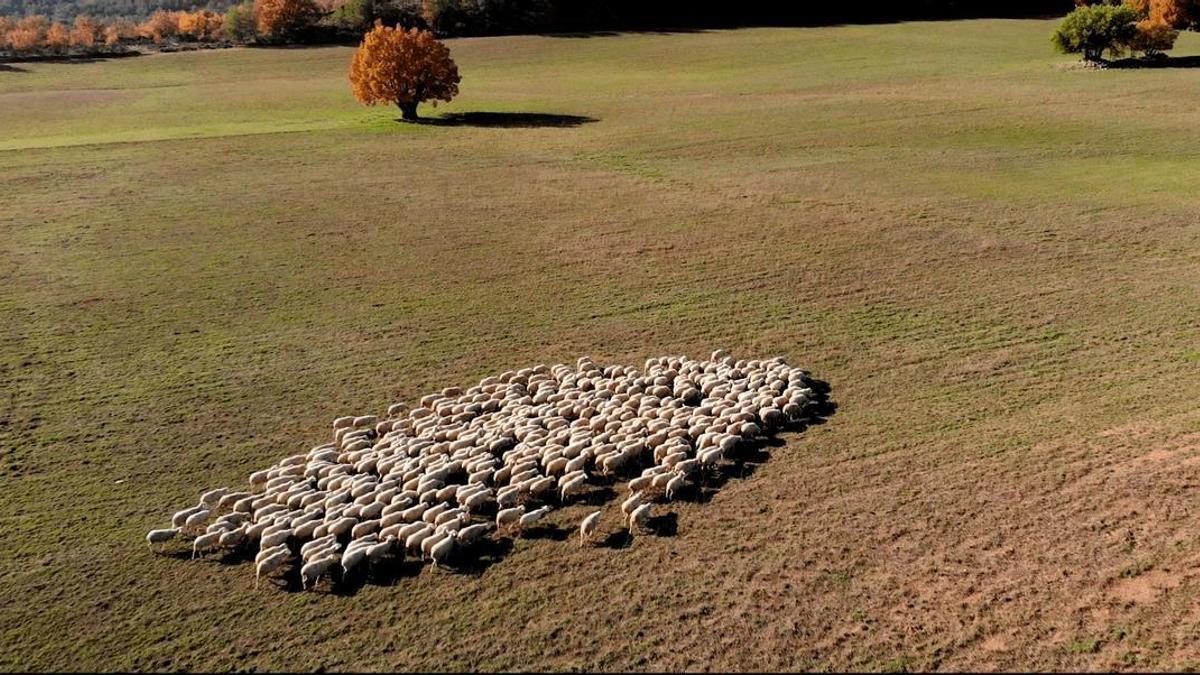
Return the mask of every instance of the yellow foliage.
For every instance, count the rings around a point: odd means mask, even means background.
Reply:
[[[415,119],[417,104],[426,101],[450,101],[458,92],[458,85],[461,79],[447,47],[429,32],[417,29],[391,28],[378,24],[365,35],[352,60],[349,74],[353,95],[366,106],[381,103],[399,105],[405,119]]]
[[[70,45],[70,32],[63,23],[56,22],[47,30],[44,43],[46,47],[53,49],[60,49],[65,48]]]
[[[70,41],[73,46],[84,48],[90,48],[95,45],[100,26],[97,22],[85,15],[80,15],[75,18],[73,30],[72,28],[70,35]]]
[[[194,13],[184,12],[180,13],[177,20],[178,32],[182,35],[186,35],[198,40],[213,40],[219,36],[223,20],[222,15],[206,10],[200,10]]]
[[[179,12],[171,12],[160,10],[152,14],[150,18],[138,27],[139,34],[143,37],[152,39],[156,43],[160,43],[166,38],[176,35],[178,31],[178,22]]]
[[[256,27],[260,35],[272,38],[282,37],[302,29],[315,20],[319,12],[312,0],[254,0],[254,11]]]

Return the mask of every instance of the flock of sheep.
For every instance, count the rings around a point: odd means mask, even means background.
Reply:
[[[739,449],[740,445],[805,417],[814,398],[807,372],[789,366],[783,359],[737,360],[718,350],[707,360],[672,357],[650,358],[642,370],[618,365],[602,367],[582,356],[575,367],[541,365],[486,378],[466,391],[454,387],[423,397],[417,407],[393,404],[383,420],[375,416],[341,417],[333,421],[333,440],[250,475],[248,489],[218,488],[202,493],[198,504],[173,514],[170,528],[153,530],[145,537],[152,549],[182,535],[191,537],[193,558],[218,549],[257,548],[255,580],[285,571],[299,558],[301,586],[312,589],[324,577],[414,555],[441,567],[470,552],[492,533],[521,533],[561,506],[585,494],[595,477],[631,477],[620,511],[630,534],[646,528],[656,500],[677,498]],[[594,511],[579,523],[580,546],[595,536],[602,511]]]

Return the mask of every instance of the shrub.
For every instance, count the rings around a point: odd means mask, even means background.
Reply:
[[[223,18],[222,31],[226,38],[240,42],[250,42],[255,36],[255,25],[254,6],[252,0],[247,0],[241,4],[230,7]]]
[[[1058,50],[1064,53],[1082,53],[1085,61],[1100,61],[1105,51],[1115,56],[1122,54],[1137,31],[1136,23],[1139,19],[1137,11],[1126,5],[1093,5],[1078,7],[1065,17],[1052,35],[1052,42]]]
[[[1155,57],[1172,48],[1178,36],[1178,31],[1166,24],[1149,19],[1144,19],[1136,24],[1136,29],[1128,44],[1129,48],[1135,52],[1139,52],[1146,57]]]
[[[456,65],[450,56],[448,48],[428,31],[417,29],[390,28],[378,23],[363,39],[353,58],[350,70],[351,87],[356,98],[366,106],[381,103],[398,105],[405,120],[417,120],[417,105],[425,101],[449,101],[457,94],[460,78]]]

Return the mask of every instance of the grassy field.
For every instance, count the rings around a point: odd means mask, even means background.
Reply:
[[[246,50],[159,55],[84,64],[13,64],[0,71],[0,669],[645,669],[1182,668],[1200,665],[1200,166],[1195,153],[1200,103],[1195,69],[1079,71],[1049,49],[1050,21],[971,21],[576,38],[510,37],[451,41],[464,78],[461,98],[436,112],[533,113],[585,117],[568,125],[401,125],[396,110],[357,106],[345,82],[350,49]],[[831,384],[837,414],[780,445],[748,479],[729,481],[709,503],[674,503],[679,532],[616,550],[519,539],[505,558],[475,576],[431,571],[329,595],[253,588],[251,568],[148,554],[142,536],[207,487],[241,482],[250,471],[326,439],[329,421],[511,368],[590,356],[625,364],[663,353],[705,354],[719,346],[744,356],[782,354]],[[586,507],[555,511],[552,522],[570,528]],[[1200,54],[1200,35],[1184,34],[1176,54]]]

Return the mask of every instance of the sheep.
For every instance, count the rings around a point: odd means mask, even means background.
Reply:
[[[343,576],[348,575],[350,571],[366,560],[366,555],[367,551],[366,547],[359,546],[357,547],[348,547],[343,554],[341,558],[341,566],[343,570]]]
[[[183,529],[188,530],[198,527],[204,523],[210,518],[212,511],[205,508],[203,508],[195,512],[184,520]]]
[[[215,509],[220,499],[229,492],[229,489],[225,487],[221,487],[206,492],[200,496],[200,503],[204,506],[210,509]]]
[[[423,523],[423,528],[414,533],[409,535],[405,542],[405,550],[409,553],[416,555],[422,553],[422,544],[425,539],[434,534],[434,527]]]
[[[270,547],[287,542],[292,536],[291,528],[269,533],[264,532],[260,540],[260,546],[265,547]]]
[[[303,565],[301,569],[301,574],[302,588],[306,590],[311,588],[315,589],[321,577],[330,571],[340,560],[336,557],[331,556],[324,558],[314,560]]]
[[[193,541],[193,547],[192,560],[198,556],[202,557],[203,553],[215,548],[219,541],[222,532],[215,532],[213,533],[206,533],[196,537]]]
[[[218,539],[218,546],[225,548],[232,548],[237,546],[244,542],[246,538],[246,529],[244,525],[242,527],[222,533]]]
[[[442,541],[453,536],[451,532],[441,532],[435,531],[434,533],[422,540],[421,545],[422,560],[429,559],[433,547]]]
[[[543,518],[551,510],[551,506],[544,506],[519,516],[517,523],[517,530],[523,531]]]
[[[284,550],[277,551],[271,555],[266,557],[261,560],[256,560],[255,571],[255,579],[254,588],[257,589],[259,582],[261,576],[268,575],[276,570],[289,560],[291,556],[290,552]]]
[[[580,547],[583,547],[595,532],[597,528],[602,511],[598,510],[587,516],[582,521],[580,527]]]
[[[147,544],[151,551],[154,551],[154,544],[159,544],[170,540],[177,536],[181,530],[177,527],[173,528],[151,530],[146,536]]]
[[[517,507],[508,508],[498,511],[495,523],[498,530],[503,530],[511,528],[522,518],[525,513],[525,506],[515,506]]]
[[[368,562],[374,563],[379,561],[390,555],[397,541],[389,538],[375,544],[368,545],[366,548],[366,555]],[[403,556],[402,550],[400,555]]]
[[[456,536],[460,545],[465,546],[469,546],[481,540],[486,534],[492,530],[493,525],[489,523],[478,523],[459,530]]]
[[[629,514],[628,527],[631,535],[635,530],[645,530],[651,513],[652,505],[648,503],[641,505]]]
[[[457,542],[456,534],[450,533],[430,547],[429,556],[435,567],[445,567],[453,554],[456,548]]]
[[[333,421],[333,439],[249,475],[249,491],[221,487],[203,493],[198,504],[173,514],[170,529],[146,536],[150,550],[181,532],[200,534],[193,543],[193,557],[215,547],[258,542],[256,565],[285,549],[292,539],[301,544],[304,562],[334,557],[337,536],[353,538],[338,558],[354,563],[361,549],[372,560],[388,556],[389,546],[431,554],[439,546],[434,565],[443,564],[442,551],[464,550],[494,527],[489,523],[472,524],[471,515],[496,502],[496,530],[523,529],[546,515],[550,505],[528,512],[520,503],[556,492],[558,506],[586,491],[592,472],[601,475],[633,474],[621,511],[631,531],[646,529],[652,498],[676,499],[695,480],[701,480],[741,447],[803,418],[815,398],[808,373],[778,358],[739,360],[718,349],[705,361],[670,355],[647,359],[644,368],[599,365],[586,356],[574,364],[542,364],[489,377],[468,389],[449,388],[421,399],[420,406],[390,405],[386,416],[342,416]],[[586,546],[599,518],[594,512],[580,522],[580,544]]]
[[[627,518],[635,510],[645,502],[645,494],[641,492],[636,492],[622,502],[621,507],[622,514]]]
[[[171,522],[173,528],[183,528],[188,518],[197,513],[206,509],[201,505],[197,505],[177,512],[172,517]]]

